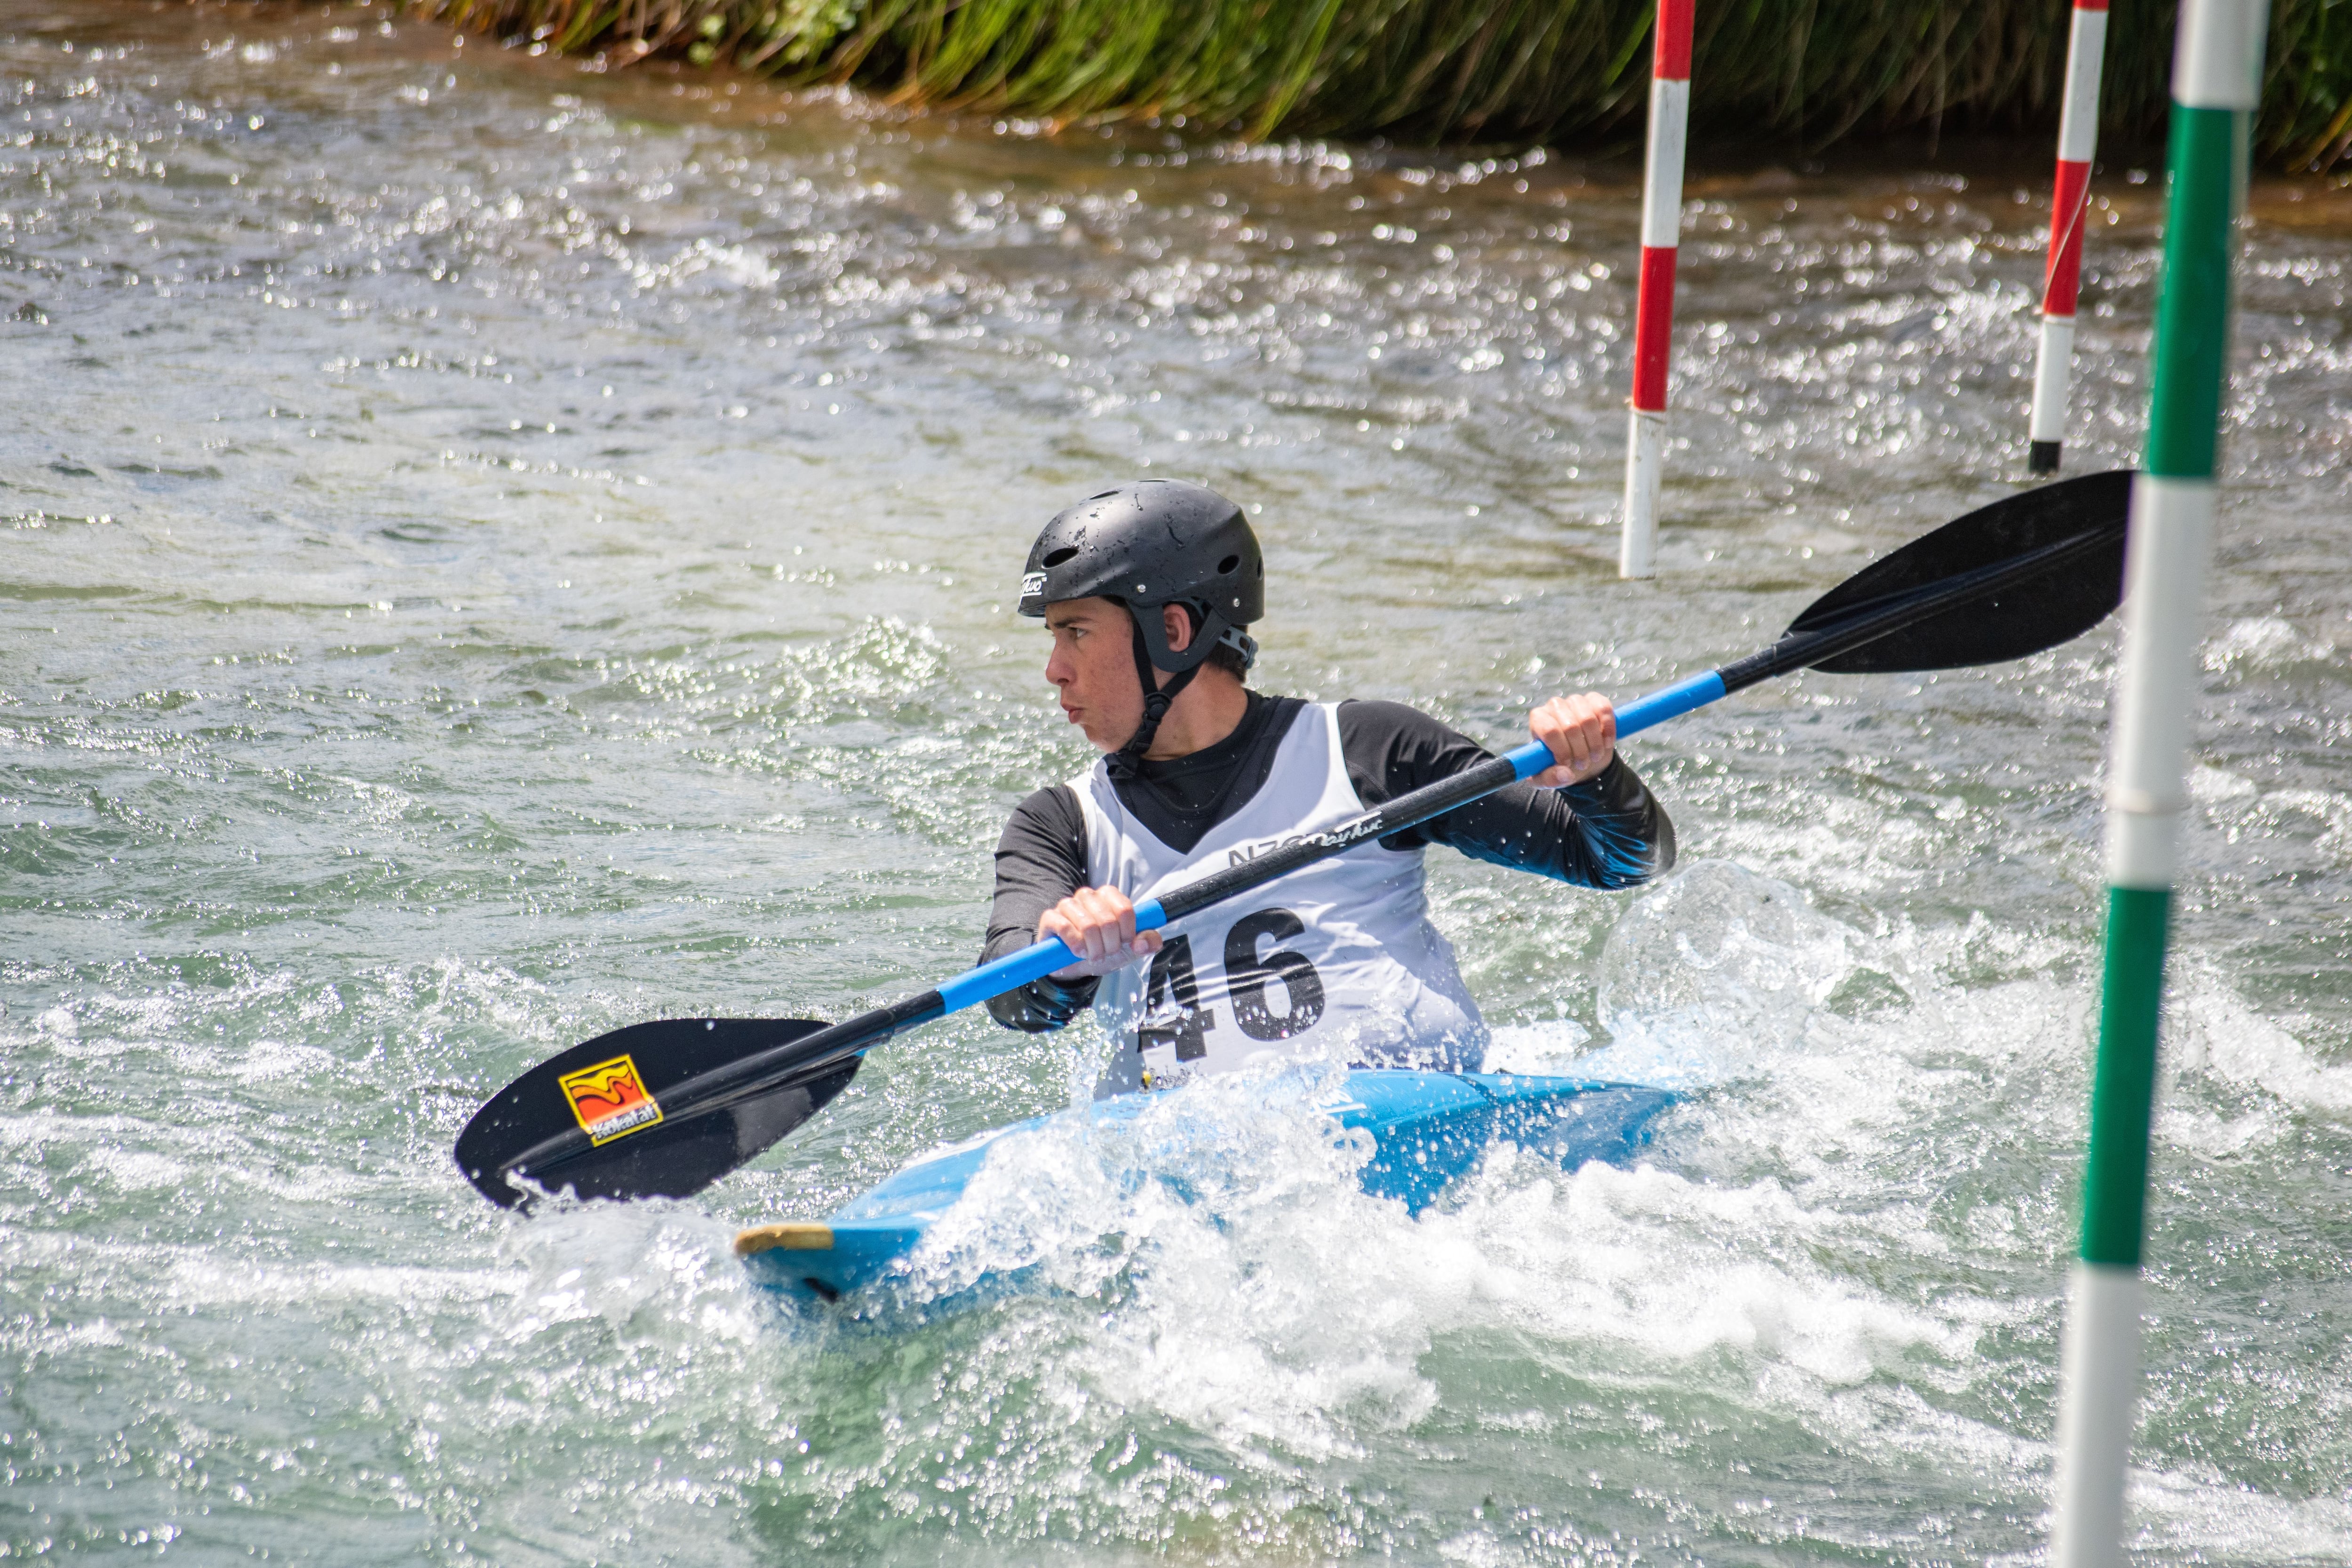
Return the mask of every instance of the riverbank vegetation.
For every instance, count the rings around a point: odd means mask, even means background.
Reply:
[[[1629,145],[1639,140],[1646,100],[1653,0],[418,0],[427,15],[507,40],[602,57],[614,67],[671,57],[691,68],[746,70],[799,85],[850,83],[896,103],[1068,123],[1149,118],[1247,135],[1390,136],[1416,142],[1519,142]],[[1765,139],[1808,153],[1861,134],[2046,133],[2055,129],[2070,16],[2063,0],[1699,0],[1694,64],[1693,131],[1699,137]],[[2326,169],[2352,154],[2352,3],[2275,0],[2257,154],[2276,166]],[[2102,133],[2120,145],[2160,141],[2166,115],[2173,6],[2129,4],[2111,13]]]

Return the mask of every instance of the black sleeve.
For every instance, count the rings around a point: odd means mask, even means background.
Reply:
[[[1596,777],[1559,790],[1540,790],[1521,783],[1381,842],[1398,850],[1433,842],[1448,845],[1475,858],[1605,890],[1633,887],[1661,874],[1674,864],[1676,842],[1669,816],[1620,754]],[[1351,781],[1366,805],[1375,805],[1474,766],[1491,753],[1425,714],[1400,703],[1349,700],[1338,709],[1342,747]]]
[[[1083,885],[1087,866],[1086,829],[1077,799],[1068,785],[1055,785],[1034,793],[1015,808],[995,850],[995,887],[982,963],[987,963],[1033,944],[1040,916]],[[1092,977],[1066,984],[1049,976],[991,1000],[987,1007],[1002,1025],[1033,1034],[1059,1028],[1091,1004],[1099,982]]]

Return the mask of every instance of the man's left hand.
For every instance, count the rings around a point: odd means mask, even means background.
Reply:
[[[1535,787],[1556,788],[1589,780],[1606,769],[1612,759],[1617,723],[1612,703],[1595,691],[1556,699],[1528,712],[1529,733],[1549,747],[1556,764],[1529,779]]]

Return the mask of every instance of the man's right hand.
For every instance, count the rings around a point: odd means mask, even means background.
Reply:
[[[1037,941],[1058,936],[1080,961],[1055,973],[1054,979],[1067,981],[1102,975],[1156,953],[1162,944],[1159,931],[1137,932],[1134,909],[1129,900],[1116,888],[1079,889],[1040,917],[1036,931]]]

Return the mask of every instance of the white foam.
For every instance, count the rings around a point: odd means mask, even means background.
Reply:
[[[1484,1071],[1534,1076],[1559,1076],[1582,1072],[1578,1059],[1592,1038],[1590,1031],[1576,1020],[1565,1018],[1519,1026],[1500,1026],[1493,1028],[1482,1066]]]
[[[666,261],[635,263],[631,269],[635,285],[642,291],[698,279],[742,290],[771,290],[782,279],[782,272],[767,257],[747,247],[699,237],[676,252]]]
[[[2169,1054],[2179,1073],[2208,1075],[2220,1080],[2260,1089],[2294,1110],[2338,1114],[2352,1111],[2352,1067],[2326,1065],[2315,1059],[2308,1048],[2286,1029],[2255,1013],[2210,973],[2198,970],[2182,977],[2168,1016]]]
[[[2237,673],[2256,670],[2273,670],[2302,663],[2317,663],[2330,660],[2336,652],[2333,643],[2309,637],[2283,616],[2266,616],[2236,619],[2208,641],[2203,655],[2204,667],[2210,671]]]
[[[508,1339],[526,1340],[557,1324],[594,1319],[618,1330],[648,1317],[668,1322],[670,1331],[741,1342],[755,1337],[769,1316],[731,1249],[736,1227],[688,1205],[656,1201],[628,1204],[557,1202],[526,1225],[507,1231],[501,1255],[525,1269],[501,1331]]]
[[[341,1067],[333,1054],[320,1047],[265,1039],[256,1041],[231,1070],[239,1080],[255,1083],[310,1077],[329,1077]]]

